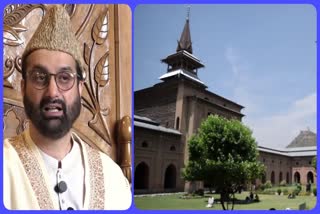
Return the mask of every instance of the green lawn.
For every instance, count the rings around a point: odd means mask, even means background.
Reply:
[[[212,208],[206,208],[208,198],[209,194],[201,198],[181,199],[182,194],[171,194],[173,195],[159,196],[155,196],[135,197],[134,200],[135,205],[138,209],[149,210],[213,210],[222,210],[221,204],[216,204],[216,202]],[[316,197],[312,196],[298,196],[294,199],[288,199],[287,196],[267,195],[259,194],[260,202],[255,202],[248,204],[235,204],[234,210],[269,210],[272,206],[278,210],[283,210],[288,207],[297,210],[299,205],[300,204],[305,202],[307,206],[307,209],[314,209],[316,202]],[[242,192],[242,194],[236,194],[236,198],[240,200],[244,200],[249,194],[248,192]],[[213,195],[215,199],[216,199],[221,197],[217,195]]]

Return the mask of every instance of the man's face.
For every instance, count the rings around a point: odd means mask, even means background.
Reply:
[[[43,49],[39,49],[31,53],[26,59],[26,79],[21,81],[21,87],[25,109],[26,113],[34,127],[43,135],[51,139],[58,139],[64,136],[71,128],[74,122],[80,114],[81,106],[81,99],[82,81],[78,85],[76,74],[76,63],[71,55],[57,51],[51,51]],[[72,85],[72,80],[74,77],[74,82]],[[71,80],[71,84],[67,83]],[[52,76],[57,74],[59,76]]]

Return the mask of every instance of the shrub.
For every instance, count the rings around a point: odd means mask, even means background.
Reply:
[[[262,192],[265,188],[265,184],[261,184],[258,189],[258,190],[262,190]]]
[[[280,195],[282,191],[280,188],[278,189],[277,190],[278,195]]]
[[[268,180],[267,182],[266,180],[265,187],[266,189],[271,188],[272,188],[272,184],[270,180]]]
[[[299,193],[301,191],[302,187],[300,183],[297,183],[296,186],[297,189],[299,189]]]
[[[283,192],[284,195],[288,195],[289,192],[287,188],[285,188],[284,187]]]
[[[311,194],[311,192],[309,191],[305,192],[300,192],[299,195],[302,196],[310,196]]]
[[[261,193],[259,194],[264,194],[273,195],[277,192],[273,189],[266,189]]]
[[[317,188],[314,188],[313,191],[314,196],[317,196]]]
[[[299,195],[299,194],[301,190],[302,189],[296,188],[293,190],[293,194],[295,195]]]
[[[199,189],[194,192],[195,194],[200,196],[204,196],[204,189]]]
[[[286,180],[282,180],[280,183],[280,186],[286,186],[287,184]]]

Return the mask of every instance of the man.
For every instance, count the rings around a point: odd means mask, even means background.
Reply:
[[[26,115],[30,118],[29,128],[20,135],[4,141],[4,169],[3,173],[4,183],[4,206],[9,209],[58,209],[62,210],[85,209],[128,209],[131,204],[131,195],[130,186],[118,165],[113,162],[108,156],[92,148],[81,140],[71,129],[74,122],[79,116],[81,109],[81,94],[85,76],[80,47],[71,29],[70,20],[68,15],[62,6],[53,6],[48,11],[27,46],[22,57],[22,75],[21,88]]]

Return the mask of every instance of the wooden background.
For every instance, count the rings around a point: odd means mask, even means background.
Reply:
[[[82,97],[82,113],[74,125],[73,129],[83,140],[107,154],[120,165],[124,173],[131,183],[131,121],[132,99],[132,74],[131,49],[132,45],[131,34],[131,9],[126,5],[86,5],[66,4],[64,6],[70,16],[74,32],[83,49],[83,58],[87,66],[86,73],[87,77]],[[50,5],[42,4],[20,4],[16,5],[7,5],[4,11],[3,41],[4,45],[3,65],[4,99],[4,138],[20,134],[28,125],[28,121],[25,117],[20,89],[21,73],[21,57],[25,47]]]

